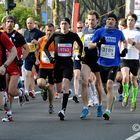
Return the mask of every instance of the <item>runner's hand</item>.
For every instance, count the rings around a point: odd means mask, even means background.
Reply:
[[[51,64],[54,64],[55,62],[55,58],[51,57],[49,59]]]
[[[125,47],[120,54],[120,57],[125,57],[128,51],[127,47],[126,49]]]
[[[105,37],[102,37],[99,41],[98,43],[97,41],[97,47],[99,47],[100,48],[102,44],[105,44],[106,42]]]

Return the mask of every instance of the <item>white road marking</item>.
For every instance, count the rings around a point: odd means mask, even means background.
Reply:
[[[137,133],[126,139],[127,140],[135,140],[139,138],[140,138],[140,132]]]

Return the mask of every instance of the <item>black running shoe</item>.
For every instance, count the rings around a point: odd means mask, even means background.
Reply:
[[[64,110],[62,110],[58,112],[58,116],[61,118],[59,119],[63,121],[65,117],[65,113]]]
[[[105,111],[103,115],[104,119],[105,120],[109,120],[110,118],[110,112],[109,111]]]
[[[49,114],[55,113],[54,112],[53,105],[49,105]]]
[[[78,97],[77,96],[73,96],[73,101],[75,101],[75,103],[79,103]]]
[[[45,101],[47,100],[48,94],[48,89],[43,89],[41,92],[42,99]]]
[[[29,102],[29,95],[25,94],[24,97],[25,95],[25,101],[28,102]]]

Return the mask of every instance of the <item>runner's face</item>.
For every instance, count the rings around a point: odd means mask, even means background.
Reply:
[[[127,21],[127,27],[132,28],[134,28],[136,22],[134,18],[132,16],[128,16]]]
[[[107,27],[111,27],[111,28],[115,27],[116,23],[116,21],[113,17],[109,17],[106,21],[106,25]]]
[[[54,28],[52,27],[50,27],[46,26],[46,35],[49,36],[54,32]]]
[[[95,27],[98,23],[98,18],[97,20],[96,15],[88,15],[88,26],[91,28]]]
[[[34,27],[34,22],[31,20],[27,20],[26,25],[27,25],[27,29],[32,30]]]
[[[62,34],[63,33],[67,33],[69,31],[70,25],[65,21],[61,21],[60,26]]]
[[[83,24],[81,23],[77,23],[76,31],[77,29],[76,33],[77,31],[77,33],[82,31],[83,27]]]
[[[9,30],[12,30],[14,27],[14,21],[10,19],[7,19],[5,24],[5,28]]]

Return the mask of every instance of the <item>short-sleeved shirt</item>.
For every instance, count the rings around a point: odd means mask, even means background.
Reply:
[[[14,30],[10,33],[6,33],[10,39],[14,44],[17,50],[17,57],[20,58],[21,58],[22,52],[22,46],[26,44],[26,42],[24,38],[20,33],[15,30]]]
[[[118,66],[120,65],[120,52],[118,44],[119,41],[124,41],[125,39],[123,34],[122,31],[119,30],[115,28],[111,29],[103,28],[101,28],[96,31],[95,32],[93,38],[92,36],[92,41],[93,43],[98,42],[101,38],[105,37],[106,43],[101,45],[100,49],[99,50],[99,54],[98,63],[99,65],[107,67]]]
[[[31,30],[29,30],[27,29],[24,34],[24,37],[29,47],[29,49],[30,53],[34,53],[36,49],[36,46],[32,44],[31,43],[31,42],[33,39],[37,40],[46,34],[44,33],[39,30],[35,28]]]
[[[3,57],[1,56],[5,54],[3,54],[2,53],[2,47],[4,47],[9,51],[14,45],[10,40],[8,36],[4,33],[0,33],[0,67],[2,64],[2,59]],[[6,52],[5,51],[5,53],[6,53]],[[7,55],[5,55],[5,56],[6,56]],[[5,59],[6,59],[6,58],[5,57]]]
[[[130,44],[128,44],[127,49],[128,49],[128,53],[126,55],[123,59],[132,60],[139,60],[139,49],[138,49],[134,46],[133,46]],[[140,31],[138,31],[138,30],[134,28],[135,29],[130,30],[126,29],[123,30],[124,35],[126,39],[128,38],[133,39],[131,40],[137,43],[140,42]]]

